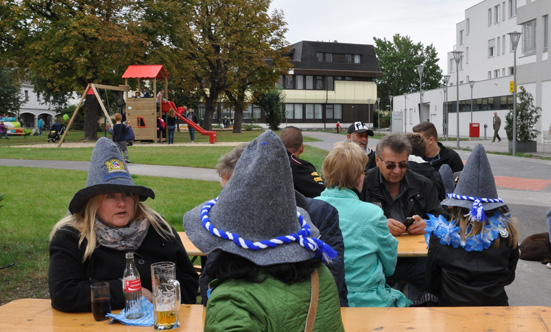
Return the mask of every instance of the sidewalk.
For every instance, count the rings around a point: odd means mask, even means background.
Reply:
[[[492,143],[491,139],[484,140],[482,139],[470,139],[468,140],[460,140],[460,149],[467,149],[471,150],[478,144],[482,144],[487,152],[504,153],[508,153],[509,149],[508,146],[510,142],[503,138],[501,142],[496,142],[498,141]],[[530,154],[534,156],[551,158],[551,146],[545,146],[545,152],[543,152],[544,145],[538,142],[537,147],[537,152],[531,153],[524,153],[526,154]],[[444,145],[457,151],[457,143],[454,139],[449,141],[439,141]],[[517,156],[519,153],[517,150]]]

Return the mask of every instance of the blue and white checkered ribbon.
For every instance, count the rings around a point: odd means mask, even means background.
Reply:
[[[209,217],[210,209],[217,203],[217,198],[207,202],[201,210],[201,218],[203,227],[208,230],[211,234],[226,240],[232,240],[236,245],[245,249],[257,250],[276,247],[277,245],[286,244],[296,241],[304,248],[316,253],[316,256],[328,263],[337,255],[336,251],[319,239],[310,237],[311,233],[310,227],[301,214],[297,211],[298,220],[302,228],[298,233],[277,237],[273,239],[254,242],[241,238],[238,234],[224,231],[218,229],[211,224]]]
[[[470,211],[468,215],[471,220],[475,220],[481,222],[487,219],[485,213],[484,208],[482,203],[503,203],[503,200],[499,198],[492,199],[486,198],[480,198],[472,196],[459,195],[452,193],[447,193],[447,197],[459,200],[464,200],[473,201],[473,206]]]

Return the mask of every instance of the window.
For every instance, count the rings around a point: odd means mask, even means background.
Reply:
[[[293,83],[293,76],[291,75],[285,77],[285,89],[292,89],[294,88]]]
[[[509,67],[508,69],[509,75],[514,75],[514,67]]]
[[[469,47],[466,47],[466,51],[465,55],[466,59],[466,64],[469,64]]]
[[[466,21],[466,35],[469,35],[470,33],[470,18],[467,18]]]
[[[309,75],[307,76],[306,77],[306,89],[308,90],[312,90],[313,88],[313,76]]]
[[[326,76],[326,84],[327,90],[334,90],[334,83],[333,76]]]
[[[306,104],[305,110],[306,115],[305,118],[308,119],[313,119],[314,117],[314,105],[312,104]]]
[[[522,39],[522,53],[525,55],[530,55],[536,53],[536,20],[534,19],[523,24],[522,27],[523,32]]]
[[[323,53],[317,52],[316,55],[316,57],[319,62],[323,62]]]
[[[147,126],[143,117],[137,117],[136,122],[138,128],[147,128]]]
[[[354,63],[358,64],[361,63],[361,55],[354,55]]]
[[[502,68],[502,76],[506,76],[506,73],[505,68]]]
[[[29,96],[28,91],[29,90],[25,90],[24,93],[26,99],[28,99],[28,94]]]
[[[495,55],[495,39],[492,39],[488,41],[488,57],[494,57]]]
[[[492,24],[492,9],[490,9],[492,8],[488,9],[488,26],[490,27]]]
[[[505,54],[506,52],[506,37],[504,34],[502,37],[502,54]]]
[[[450,72],[454,72],[454,64],[455,62],[453,58],[451,59],[449,59],[449,64],[448,68],[451,68]]]
[[[500,5],[496,5],[495,7],[494,5],[494,23],[496,23],[496,24],[500,22],[499,18],[500,16]]]
[[[352,63],[352,55],[350,54],[345,54],[345,63]]]
[[[294,107],[294,118],[297,119],[303,119],[303,105],[301,104],[295,104]]]
[[[496,56],[500,56],[499,55],[501,51],[500,49],[501,45],[501,38],[499,37],[497,37],[497,51]]]
[[[335,104],[334,107],[334,119],[342,119],[342,104]]]
[[[294,117],[294,104],[285,104],[285,117],[288,119],[293,119]]]
[[[323,82],[323,77],[321,76],[316,76],[315,79],[315,89],[318,90],[322,90],[324,89]]]
[[[315,104],[314,114],[314,118],[317,119],[323,119],[323,105],[321,104]]]
[[[543,18],[543,47],[544,51],[547,51],[548,50],[549,38],[549,32],[548,15],[544,15]]]
[[[491,79],[491,71],[488,71],[488,79]]]
[[[253,105],[252,111],[252,115],[255,120],[258,121],[261,119],[261,108],[257,105]]]
[[[304,76],[302,75],[296,75],[295,78],[295,88],[300,90],[304,89]]]
[[[509,18],[516,17],[517,13],[517,0],[508,0],[509,8]]]
[[[505,21],[506,19],[506,8],[505,1],[503,1],[502,4],[501,8],[502,10],[501,17],[501,21]]]
[[[331,119],[333,118],[333,114],[334,106],[331,104],[327,105],[326,106],[326,117],[327,119]]]
[[[464,30],[460,30],[459,33],[459,39],[460,45],[463,45],[464,43]]]
[[[499,69],[495,69],[497,70],[494,70],[494,78],[499,78],[500,74],[500,70]]]
[[[331,53],[326,53],[325,56],[325,61],[328,62],[333,62],[333,54]]]

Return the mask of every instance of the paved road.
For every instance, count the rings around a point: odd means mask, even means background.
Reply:
[[[514,216],[518,217],[520,222],[519,238],[521,242],[527,235],[547,231],[544,215],[551,206],[551,161],[507,156],[494,154],[488,154],[489,159],[496,181],[499,196],[508,203]],[[507,289],[511,305],[540,305],[551,306],[551,283],[548,282],[551,271],[538,262],[519,261],[516,280]],[[218,177],[215,170],[185,167],[157,166],[135,164],[129,164],[131,174],[218,181]],[[88,162],[43,161],[0,159],[0,166],[17,166],[81,170],[88,171]],[[345,135],[317,132],[305,132],[304,135],[322,140],[318,142],[309,142],[308,145],[323,149],[330,150],[335,143],[346,139]],[[478,143],[483,144],[488,152],[505,152],[507,148],[506,142],[496,143],[489,141],[460,141],[461,147],[471,149]],[[468,158],[470,152],[459,150],[459,154],[465,162]],[[370,138],[368,146],[375,147],[378,141]],[[456,142],[444,142],[445,145],[455,148]],[[550,157],[550,153],[540,155]]]

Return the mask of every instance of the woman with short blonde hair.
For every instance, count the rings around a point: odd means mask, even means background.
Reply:
[[[356,144],[349,142],[337,142],[334,146],[325,159],[323,163],[322,170],[327,188],[337,187],[341,189],[345,188],[352,189],[356,188],[356,181],[360,176],[364,174],[364,168],[368,161],[368,158],[365,152]]]

